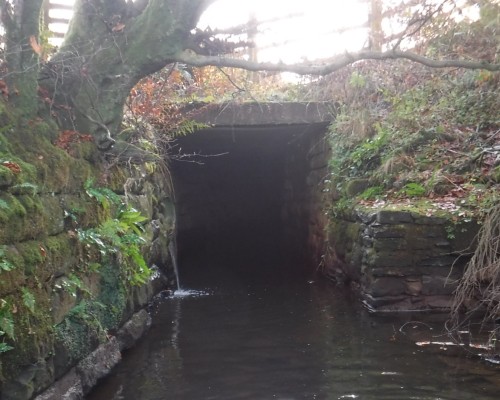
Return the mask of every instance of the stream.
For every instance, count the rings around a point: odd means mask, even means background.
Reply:
[[[132,349],[125,353],[122,363],[87,396],[87,400],[196,400],[279,399],[283,400],[314,399],[418,399],[481,400],[498,399],[500,395],[500,368],[469,356],[467,351],[449,343],[449,338],[442,334],[444,316],[419,314],[387,315],[373,315],[366,310],[350,291],[319,279],[314,273],[305,271],[299,259],[288,255],[268,238],[259,244],[250,243],[243,238],[235,238],[224,243],[224,252],[210,248],[181,255],[179,266],[183,290],[152,305],[153,325],[147,335]]]

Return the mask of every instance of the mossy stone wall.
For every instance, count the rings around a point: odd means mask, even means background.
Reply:
[[[326,275],[338,281],[343,280],[353,282],[359,289],[363,300],[367,307],[374,311],[405,311],[414,310],[441,311],[448,310],[451,304],[453,292],[473,249],[479,226],[473,222],[456,225],[446,216],[441,217],[427,216],[415,212],[392,210],[372,210],[359,208],[334,217],[330,221],[328,232],[327,257],[324,269]]]
[[[0,391],[2,400],[26,400],[32,398],[63,376],[116,332],[139,308],[144,307],[151,298],[168,283],[166,272],[170,273],[168,247],[174,224],[173,204],[166,179],[152,167],[126,165],[110,166],[92,143],[71,143],[66,151],[54,145],[59,134],[55,124],[40,119],[23,121],[10,113],[5,105],[1,103],[0,114],[0,261],[5,268],[0,268],[0,327],[5,333],[0,336],[0,341],[14,349],[0,353]],[[131,286],[122,278],[120,256],[110,257],[107,263],[102,263],[98,250],[80,242],[77,231],[97,226],[110,216],[101,205],[84,191],[85,182],[93,178],[97,185],[111,189],[146,217],[143,252],[149,266],[157,266],[159,272],[155,279],[141,286]]]

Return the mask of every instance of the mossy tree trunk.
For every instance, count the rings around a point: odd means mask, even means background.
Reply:
[[[93,134],[100,149],[108,149],[113,143],[112,135],[118,130],[122,118],[123,106],[131,88],[143,77],[160,69],[173,60],[175,55],[189,46],[191,31],[195,26],[201,13],[213,0],[156,0],[129,2],[122,0],[76,0],[75,13],[64,42],[59,51],[43,69],[40,83],[48,92],[52,98],[51,113],[57,116],[59,124],[65,129],[72,129]]]
[[[18,0],[11,2],[7,0],[0,0],[1,21],[5,29],[5,54],[6,68],[5,81],[9,88],[10,100],[24,117],[33,117],[37,111],[37,102],[36,97],[39,59],[39,55],[36,50],[40,31],[40,10],[42,6],[43,0]]]

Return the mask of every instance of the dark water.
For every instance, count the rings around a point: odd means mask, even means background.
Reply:
[[[500,369],[466,356],[466,351],[445,351],[448,345],[420,347],[415,344],[416,340],[447,341],[440,333],[442,321],[435,321],[429,316],[379,317],[369,314],[349,292],[320,281],[312,274],[305,273],[299,262],[284,258],[281,251],[269,252],[263,247],[252,252],[229,245],[227,252],[183,256],[180,265],[183,287],[210,293],[202,296],[193,295],[166,299],[154,307],[152,329],[137,347],[126,353],[123,361],[110,376],[88,396],[88,400],[137,399],[149,400],[172,399],[178,400],[297,399],[417,399],[482,400],[500,398]]]

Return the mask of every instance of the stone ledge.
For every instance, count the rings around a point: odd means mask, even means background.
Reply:
[[[51,387],[35,398],[35,400],[80,400],[84,398],[97,383],[101,379],[110,373],[113,367],[117,365],[121,360],[121,351],[131,348],[136,342],[140,338],[146,333],[151,324],[151,316],[143,309],[134,314],[122,327],[117,333],[116,337],[111,337],[106,343],[102,344],[88,356],[81,361],[60,379],[53,383]]]
[[[264,102],[260,103],[254,102],[241,104],[235,103],[228,103],[207,106],[194,113],[194,119],[198,122],[212,125],[216,127],[227,126],[248,126],[271,125],[306,124],[329,123],[334,119],[334,107],[332,103],[324,102],[304,102],[268,103]]]

